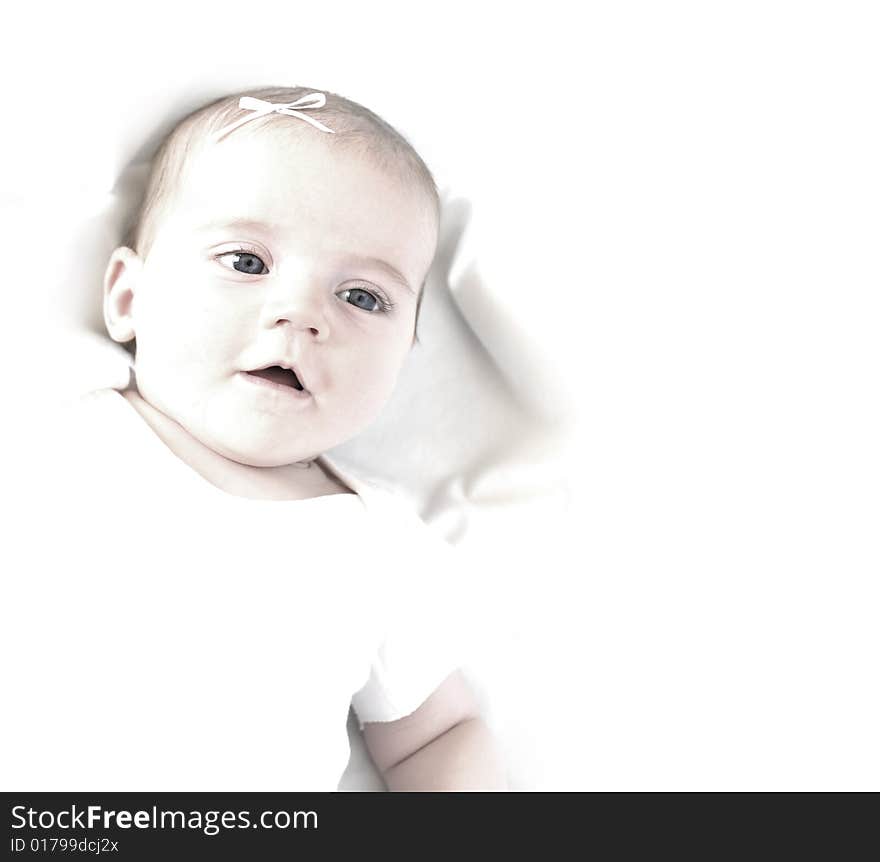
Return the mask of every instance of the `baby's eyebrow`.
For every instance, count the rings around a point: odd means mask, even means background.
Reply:
[[[353,255],[347,259],[355,264],[361,264],[375,267],[382,270],[391,278],[405,288],[408,292],[414,296],[416,295],[415,291],[403,275],[397,269],[387,262],[379,258],[369,256]]]
[[[225,229],[246,229],[259,230],[275,234],[277,231],[270,225],[257,220],[247,219],[219,219],[196,227],[196,232],[202,233]]]
[[[253,219],[234,219],[213,221],[195,228],[198,233],[205,233],[217,230],[226,229],[257,230],[274,235],[279,233],[278,229],[268,224]],[[371,256],[359,255],[349,255],[346,260],[352,264],[360,264],[374,267],[382,270],[391,278],[405,288],[411,295],[416,296],[416,292],[399,270],[383,259]]]

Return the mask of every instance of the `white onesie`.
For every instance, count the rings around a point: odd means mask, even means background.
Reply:
[[[64,415],[52,436],[64,442],[44,464],[45,491],[27,505],[21,522],[35,532],[18,574],[6,635],[16,651],[8,689],[17,692],[6,737],[18,741],[3,759],[6,783],[17,790],[267,790],[334,790],[350,756],[346,725],[350,704],[361,722],[394,720],[413,712],[464,659],[457,609],[464,596],[454,550],[392,493],[329,464],[355,492],[294,501],[240,499],[214,487],[171,452],[118,391],[107,389],[88,394]]]

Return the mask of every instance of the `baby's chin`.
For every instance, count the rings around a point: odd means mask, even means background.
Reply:
[[[196,415],[197,421],[189,430],[218,455],[242,465],[256,468],[277,469],[311,461],[327,451],[352,439],[373,421],[378,411],[374,403],[350,405],[341,413],[325,403],[321,409],[314,409],[292,417],[285,417],[250,409],[243,412],[239,404],[223,399],[216,399]]]
[[[233,457],[234,453],[225,457],[243,465],[257,468],[280,469],[287,467],[294,469],[305,467],[321,453],[298,456],[279,456],[275,457],[253,456],[246,454]]]
[[[228,441],[208,441],[209,447],[222,456],[241,465],[260,468],[282,468],[297,464],[307,464],[322,453],[309,450],[304,450],[300,447],[293,449],[288,446],[272,446],[269,442],[255,443],[248,445],[239,442],[231,445]]]

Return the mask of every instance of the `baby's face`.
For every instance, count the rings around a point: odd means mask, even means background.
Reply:
[[[332,149],[317,130],[305,128],[295,136],[239,132],[195,156],[138,274],[130,313],[137,344],[136,376],[141,396],[215,451],[238,462],[258,466],[277,466],[311,458],[355,436],[375,418],[389,398],[413,340],[418,291],[434,255],[437,236],[436,218],[427,193],[372,166],[365,159]],[[268,384],[250,371],[272,365],[293,366],[306,391]]]

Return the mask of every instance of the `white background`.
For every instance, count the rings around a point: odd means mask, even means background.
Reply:
[[[419,115],[409,132],[439,179],[471,198],[497,225],[487,256],[508,281],[510,304],[550,357],[582,418],[570,461],[575,504],[559,535],[534,536],[532,567],[510,575],[521,603],[521,655],[511,655],[530,705],[523,726],[542,751],[536,785],[552,789],[877,789],[877,741],[878,411],[878,60],[879,33],[868,3],[438,4],[431,8],[400,3],[294,5],[221,3],[163,8],[87,3],[17,14],[4,24],[2,139],[5,202],[33,204],[49,190],[78,189],[85,196],[124,163],[132,143],[151,131],[133,121],[128,142],[99,134],[132,81],[154,80],[157,99],[203,101],[257,51],[280,58],[277,79],[337,90],[395,118]],[[53,243],[58,214],[48,209],[40,217],[5,225],[4,285],[12,310],[3,322],[10,393],[51,350],[43,332],[40,244]],[[12,408],[9,434],[27,427],[27,416]],[[179,58],[193,56],[192,76],[181,82]]]

